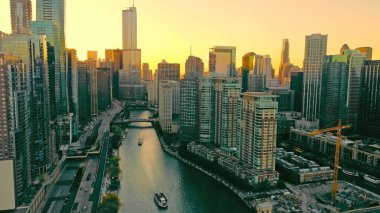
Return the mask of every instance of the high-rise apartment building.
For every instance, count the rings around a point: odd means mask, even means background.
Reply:
[[[373,49],[370,47],[359,47],[355,49],[357,50],[361,53],[365,53],[366,55],[366,60],[372,60],[372,55]]]
[[[237,127],[237,117],[238,103],[239,97],[241,90],[241,80],[237,78],[216,78],[213,83],[214,83],[214,103],[210,106],[214,108],[214,134],[215,134],[213,143],[221,147],[228,148],[232,148],[236,147]]]
[[[66,58],[67,66],[66,64],[67,71],[67,75],[68,95],[69,111],[72,115],[72,127],[73,133],[72,131],[73,136],[77,137],[78,136],[79,116],[78,93],[78,74],[77,61],[78,61],[77,57],[77,53],[75,49],[67,49],[67,60]]]
[[[224,46],[216,46],[212,48],[210,48],[209,55],[209,72],[213,73],[217,76],[224,77],[233,77],[237,76],[236,63],[236,47]]]
[[[14,163],[13,168],[7,171],[1,171],[7,173],[14,173],[14,179],[15,185],[14,189],[16,197],[15,200],[17,205],[21,204],[28,191],[31,184],[31,172],[30,145],[31,139],[30,108],[28,99],[27,82],[27,70],[25,64],[22,63],[20,58],[0,53],[0,96],[4,99],[0,103],[0,112],[3,114],[0,117],[0,160],[12,159]],[[10,196],[14,192],[9,192]]]
[[[213,143],[218,146],[229,148],[236,147],[236,123],[237,103],[241,89],[241,80],[236,78],[206,76],[201,80],[200,95],[200,143]]]
[[[31,0],[10,0],[11,21],[12,33],[27,33],[30,27],[30,22],[32,19],[32,4]]]
[[[322,73],[323,60],[326,55],[327,45],[327,35],[315,34],[305,37],[305,47],[304,64],[303,68],[304,72],[304,77],[303,100],[302,115],[303,121],[302,127],[306,129],[315,128],[319,128],[320,103],[321,95]]]
[[[359,133],[365,136],[380,139],[380,76],[380,60],[374,61],[365,61],[364,66],[361,73],[360,100],[358,122],[357,129]]]
[[[268,170],[275,171],[275,153],[277,129],[277,121],[276,121],[278,105],[276,98],[277,96],[266,93],[247,92],[242,94],[240,104],[238,118],[239,116],[239,131],[238,135],[239,145],[239,149],[238,149],[240,160],[258,170]]]
[[[171,134],[172,133],[177,133],[179,129],[179,121],[180,105],[179,82],[170,80],[161,80],[159,84],[159,122],[163,132]]]
[[[348,77],[348,59],[347,55],[334,55],[332,56],[326,56],[324,61],[322,75],[322,85],[321,94],[323,98],[321,98],[320,117],[320,128],[326,128],[338,125],[338,121],[340,118],[343,124],[347,124],[347,118],[348,114],[347,109],[347,99]]]

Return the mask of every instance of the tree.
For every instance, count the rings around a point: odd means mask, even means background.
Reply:
[[[121,205],[121,204],[120,200],[116,194],[110,193],[111,194],[107,194],[102,198],[102,202],[98,207],[97,213],[117,213]]]
[[[111,166],[108,168],[108,172],[111,177],[118,177],[119,173],[120,175],[121,169],[119,167]]]
[[[113,133],[111,144],[113,149],[118,149],[120,145],[120,142],[122,134],[122,129],[120,127],[116,126],[112,126],[111,129],[111,130]]]
[[[120,159],[119,157],[115,156],[114,156],[110,158],[109,161],[109,162],[111,166],[115,166],[118,167]]]

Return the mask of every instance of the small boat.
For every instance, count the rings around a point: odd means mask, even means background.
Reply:
[[[124,134],[122,138],[125,139],[126,137]]]
[[[168,206],[168,201],[166,197],[163,193],[159,192],[161,193],[155,193],[154,196],[154,200],[157,205],[162,208],[167,208]]]
[[[380,184],[380,179],[377,178],[373,176],[365,174],[363,177],[364,179],[372,183],[376,184]]]
[[[358,172],[348,171],[350,170],[344,170],[343,168],[342,172],[347,175],[352,176],[359,177],[359,176]]]
[[[140,138],[138,141],[138,145],[141,146],[143,142],[144,141]]]

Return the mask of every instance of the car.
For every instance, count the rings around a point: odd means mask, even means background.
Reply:
[[[89,189],[85,188],[85,192],[89,191],[87,190]]]
[[[84,211],[88,208],[86,206],[83,206],[83,211]]]

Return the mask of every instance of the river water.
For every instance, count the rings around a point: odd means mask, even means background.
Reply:
[[[119,190],[119,194],[122,204],[120,212],[137,213],[161,212],[180,213],[244,213],[250,211],[235,194],[218,182],[197,170],[179,161],[162,150],[155,131],[149,123],[135,123],[130,125],[127,136],[119,150],[119,154],[121,159],[120,166],[122,170],[121,185]],[[169,207],[165,210],[160,210],[153,201],[153,193],[161,191],[167,196],[169,203]],[[150,115],[149,111],[132,111],[133,118],[146,118]],[[137,145],[139,137],[143,139],[143,146]]]

